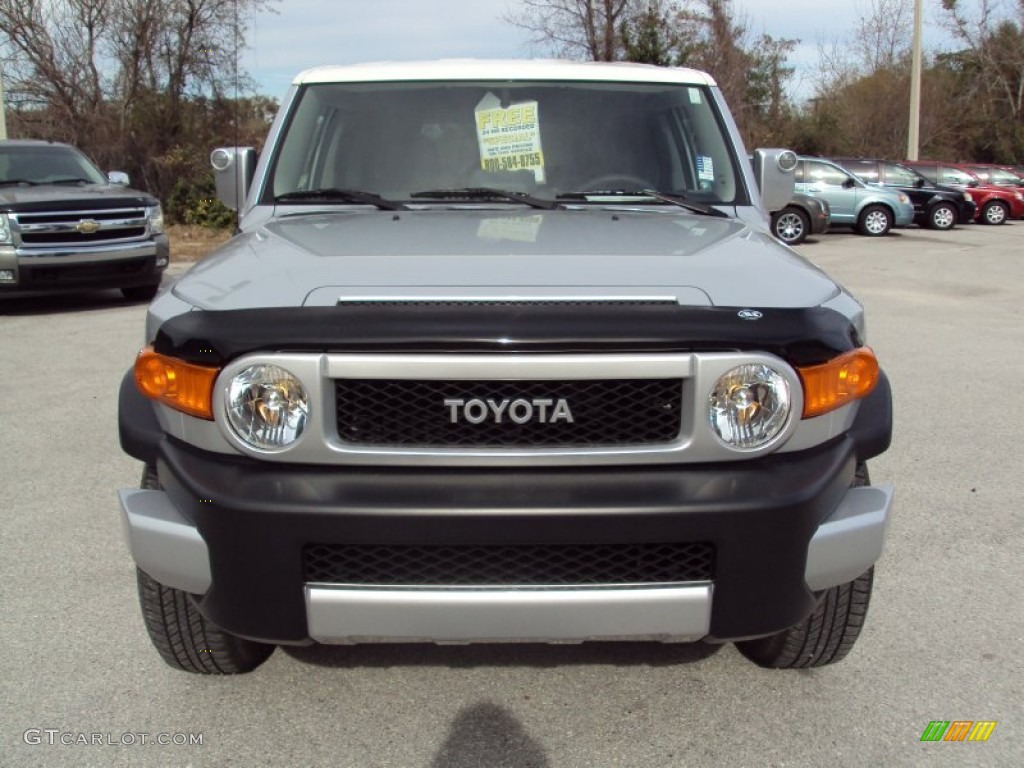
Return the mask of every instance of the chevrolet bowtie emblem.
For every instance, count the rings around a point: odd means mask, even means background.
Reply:
[[[89,219],[85,220],[81,220],[75,228],[78,233],[85,234],[92,234],[96,232],[100,229],[100,223],[94,220]]]

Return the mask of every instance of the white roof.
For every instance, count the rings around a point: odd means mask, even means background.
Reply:
[[[297,75],[292,84],[347,82],[502,80],[608,81],[702,85],[715,85],[715,81],[706,73],[691,69],[660,67],[646,64],[594,62],[530,59],[517,60],[483,59],[451,59],[449,60],[369,63],[343,66],[322,66],[306,70]]]

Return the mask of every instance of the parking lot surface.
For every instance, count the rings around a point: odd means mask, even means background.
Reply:
[[[893,447],[870,465],[873,480],[897,485],[897,511],[876,580],[866,628],[850,657],[835,666],[801,672],[759,670],[729,646],[707,659],[688,646],[617,644],[570,646],[377,646],[279,650],[253,674],[232,678],[201,678],[167,668],[148,641],[137,606],[133,565],[122,536],[116,489],[138,484],[141,467],[119,450],[116,419],[117,386],[142,342],[144,304],[125,304],[116,293],[0,302],[0,511],[4,543],[0,568],[0,766],[312,765],[507,768],[586,766],[801,766],[1024,765],[1024,636],[1022,535],[1021,386],[1024,374],[1024,221],[999,227],[967,226],[944,234],[911,228],[879,241],[840,232],[816,238],[799,250],[847,285],[867,306],[869,340],[892,380],[897,418]],[[922,733],[932,720],[997,721],[986,743],[921,743]]]

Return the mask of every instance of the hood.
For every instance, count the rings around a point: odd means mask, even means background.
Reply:
[[[837,285],[818,269],[766,234],[733,219],[692,215],[679,209],[601,209],[551,211],[434,209],[395,213],[360,210],[279,217],[256,231],[234,237],[222,250],[192,268],[174,287],[175,295],[196,307],[221,310],[259,307],[332,306],[342,299],[390,297],[440,298],[485,296],[574,297],[671,297],[690,306],[808,307],[818,305],[837,294]]]
[[[106,184],[102,185],[44,185],[30,186],[0,186],[0,211],[8,212],[31,211],[64,210],[71,208],[91,208],[98,209],[113,208],[125,206],[156,205],[158,201],[149,194],[119,185]]]

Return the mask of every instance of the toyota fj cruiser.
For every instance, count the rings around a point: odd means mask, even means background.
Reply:
[[[766,214],[791,200],[796,157],[786,150],[758,150],[751,164],[718,87],[707,74],[683,69],[541,61],[448,61],[313,69],[296,77],[258,162],[252,149],[224,148],[212,153],[222,199],[240,211],[240,232],[150,305],[144,348],[120,390],[120,436],[124,450],[144,463],[142,488],[119,492],[146,628],[170,665],[199,673],[240,673],[261,664],[278,644],[330,643],[637,640],[735,642],[747,657],[768,667],[812,667],[843,659],[861,630],[892,504],[892,487],[870,485],[865,462],[887,449],[891,431],[891,390],[864,338],[863,308],[850,294],[769,234]]]

